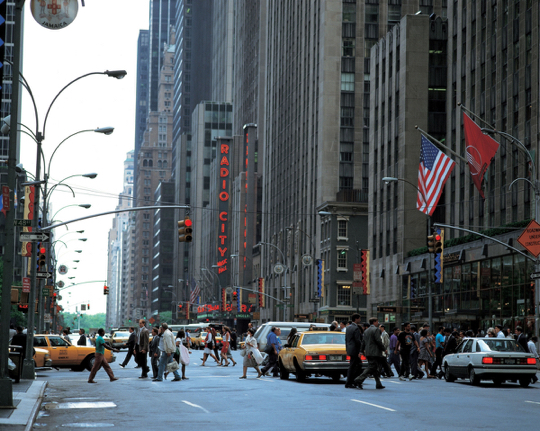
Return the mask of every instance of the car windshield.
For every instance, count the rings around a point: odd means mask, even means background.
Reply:
[[[60,337],[49,337],[49,339],[51,346],[66,346],[70,345],[66,340]]]
[[[338,344],[345,345],[345,333],[335,332],[327,332],[323,333],[305,333],[301,344]]]
[[[130,334],[129,332],[116,332],[114,335],[115,338],[120,338],[120,337],[124,338],[128,338]]]
[[[478,341],[484,351],[510,352],[524,352],[523,348],[514,340],[508,339],[500,339],[495,338],[491,339],[482,339]]]

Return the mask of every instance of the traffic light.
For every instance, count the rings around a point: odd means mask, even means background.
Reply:
[[[38,271],[41,272],[46,272],[47,268],[46,267],[46,248],[42,246],[40,246],[38,250]]]
[[[427,242],[428,252],[431,253],[435,253],[435,235],[433,234],[427,236]]]
[[[262,308],[265,306],[264,289],[264,278],[260,278],[258,279],[259,297],[259,307]]]
[[[435,270],[435,283],[443,283],[443,263],[444,259],[443,255],[444,249],[444,229],[436,229],[435,236],[435,266],[434,264]]]
[[[184,220],[182,220],[178,221],[178,231],[179,239],[178,237],[179,242],[191,242],[192,240],[192,226],[193,222],[190,218],[186,216]]]
[[[90,304],[87,304],[87,311],[90,310]]]
[[[104,288],[104,295],[108,295],[109,293],[109,287],[105,285]]]

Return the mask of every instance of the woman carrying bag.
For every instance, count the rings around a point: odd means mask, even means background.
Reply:
[[[228,357],[233,362],[233,366],[237,365],[236,364],[230,350],[230,345],[231,335],[230,330],[227,326],[223,326],[223,337],[221,355],[221,361],[225,360],[225,367],[229,366],[229,364]]]
[[[252,328],[250,328],[243,348],[244,355],[243,366],[243,376],[240,377],[240,379],[247,379],[247,371],[248,367],[253,367],[257,370],[259,379],[262,375],[262,374],[259,368],[259,363],[255,360],[255,355],[262,356],[258,350],[257,345],[257,340],[254,336],[255,330]]]
[[[201,365],[201,366],[205,366],[205,363],[209,355],[210,356],[216,361],[216,362],[218,366],[222,366],[221,365],[216,357],[212,352],[215,341],[210,327],[208,327],[207,330],[207,334],[205,340],[205,346],[203,354],[203,361]]]

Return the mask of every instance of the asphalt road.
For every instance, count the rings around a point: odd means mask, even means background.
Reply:
[[[124,430],[238,430],[333,430],[338,429],[401,430],[498,430],[537,429],[540,418],[540,382],[527,388],[510,383],[497,387],[487,382],[475,387],[461,380],[451,383],[436,379],[403,382],[395,378],[382,380],[387,389],[375,390],[374,380],[368,379],[364,384],[364,390],[344,389],[344,381],[337,383],[328,378],[311,378],[305,383],[297,383],[292,375],[289,381],[268,377],[257,379],[255,369],[248,370],[248,380],[239,380],[242,370],[240,352],[234,352],[237,367],[218,367],[209,361],[205,367],[200,367],[202,352],[194,350],[186,374],[189,380],[171,383],[171,376],[164,383],[139,379],[140,371],[132,360],[126,369],[118,367],[126,353],[120,352],[111,367],[119,380],[111,383],[103,369],[96,376],[97,385],[87,384],[88,371],[74,372],[67,370],[38,371],[38,379],[46,379],[49,384],[43,404],[33,429],[117,428]]]

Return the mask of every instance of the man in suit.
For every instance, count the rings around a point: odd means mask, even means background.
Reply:
[[[362,372],[362,362],[361,358],[362,352],[362,334],[359,327],[360,319],[360,315],[356,313],[351,316],[352,322],[346,329],[346,333],[345,337],[347,354],[350,358],[349,371],[348,369],[347,380],[345,386],[347,388],[355,388],[356,386],[354,379]]]
[[[17,326],[16,331],[16,333],[12,338],[10,345],[14,346],[18,346],[21,347],[21,351],[20,349],[22,359],[26,358],[26,350],[27,334],[23,333],[23,328],[19,326]]]
[[[456,337],[457,333],[456,331],[452,332],[451,328],[445,328],[444,330],[446,337],[446,341],[443,353],[443,356],[454,353],[456,348],[457,348],[457,342]]]
[[[153,338],[150,344],[149,349],[149,355],[151,359],[151,363],[153,374],[153,379],[156,379],[158,375],[158,369],[160,353],[159,346],[160,337],[159,334],[159,327],[153,327],[152,330]]]
[[[145,325],[145,320],[140,318],[139,323],[139,330],[136,343],[135,350],[136,360],[137,364],[141,367],[142,371],[140,378],[144,379],[148,377],[149,368],[147,365],[147,355],[149,348],[149,332]]]
[[[368,376],[373,375],[376,382],[376,389],[385,389],[380,380],[379,367],[380,362],[384,360],[383,353],[386,350],[381,338],[381,332],[379,328],[379,323],[377,318],[372,318],[369,320],[370,326],[364,333],[364,343],[365,347],[364,351],[368,361],[368,366],[361,375],[357,377],[354,381],[358,389],[363,389],[363,383]]]
[[[80,336],[78,342],[77,340],[77,345],[86,346],[87,344],[87,339],[85,333],[85,331],[82,327],[80,330],[79,328],[79,334]]]
[[[123,347],[127,347],[128,351],[126,356],[122,364],[118,364],[121,368],[125,368],[129,362],[133,354],[135,347],[136,339],[136,335],[134,331],[134,327],[130,327],[129,329],[130,335],[128,340],[126,344],[123,345]]]
[[[530,353],[529,350],[528,345],[527,338],[525,334],[523,334],[523,328],[520,326],[516,326],[515,330],[516,338],[517,343],[521,346],[526,353]]]

